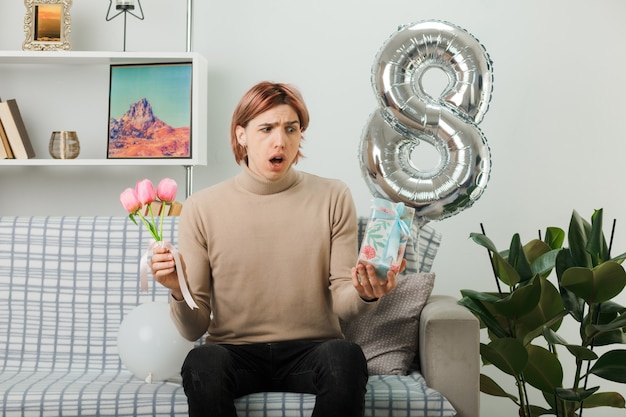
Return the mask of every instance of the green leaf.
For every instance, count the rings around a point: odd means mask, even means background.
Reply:
[[[510,375],[516,376],[523,372],[528,362],[528,353],[520,341],[512,338],[501,338],[493,341],[487,345],[482,343],[480,347],[480,355],[502,371]]]
[[[493,253],[493,258],[495,271],[498,278],[510,287],[514,286],[520,282],[521,278],[519,274],[516,269],[505,260],[501,255],[497,253]]]
[[[498,321],[484,305],[480,300],[482,296],[486,296],[486,294],[464,289],[461,293],[465,295],[458,303],[464,306],[478,318],[482,324],[490,330],[497,337],[508,337],[509,335],[507,331],[503,328]]]
[[[621,264],[626,258],[626,252],[611,258],[611,260],[612,260]]]
[[[528,362],[524,371],[524,375],[527,383],[540,390],[546,392],[553,393],[556,388],[562,386],[563,372],[561,364],[555,354],[542,347],[534,345],[529,345],[526,347],[528,354]]]
[[[551,271],[555,268],[556,260],[559,253],[562,249],[556,249],[549,251],[542,254],[536,258],[531,262],[531,270],[533,274],[538,275],[548,276]]]
[[[470,233],[470,238],[476,243],[486,248],[491,254],[491,258],[497,277],[510,287],[512,287],[520,281],[519,274],[515,270],[502,256],[498,251],[495,245],[488,237],[483,234],[475,233]]]
[[[533,405],[529,405],[531,416],[532,417],[539,417],[545,415],[551,414],[555,414],[553,410],[545,409],[545,408]]]
[[[626,314],[626,308],[613,301],[609,301],[598,305],[600,312],[597,316],[593,325],[589,325],[585,330],[587,335],[593,336],[593,346],[604,346],[612,344],[626,344]]]
[[[460,291],[464,297],[468,297],[472,299],[480,301],[484,301],[492,304],[501,298],[492,293],[485,292],[481,292],[469,289],[464,289]]]
[[[604,392],[602,393],[595,393],[589,397],[585,399],[583,404],[583,408],[591,408],[605,406],[616,408],[626,408],[625,400],[623,396],[616,392]]]
[[[590,349],[582,346],[576,345],[571,345],[569,344],[565,346],[571,354],[580,360],[587,361],[594,360],[598,358],[597,354]]]
[[[616,318],[612,321],[606,324],[594,325],[589,325],[589,327],[599,334],[615,330],[623,330],[626,326],[626,314],[622,314]]]
[[[560,280],[564,271],[572,267],[577,266],[571,252],[570,248],[563,248],[558,253],[555,262],[555,267],[558,279]]]
[[[480,373],[480,391],[486,394],[499,397],[504,397],[509,398],[515,402],[517,402],[518,398],[508,393],[503,389],[492,379],[486,375]]]
[[[531,264],[539,257],[551,251],[551,249],[546,243],[542,241],[537,239],[533,239],[524,245],[523,249],[525,254],[526,260]]]
[[[518,318],[515,325],[516,329],[516,334],[518,338],[523,338],[525,346],[542,333],[542,328],[545,324],[555,330],[560,327],[564,313],[564,307],[559,292],[550,281],[540,276],[535,279],[541,283],[541,293],[539,301],[534,309],[527,314]]]
[[[608,320],[604,320],[603,323],[607,323],[615,319],[618,314],[626,313],[626,307],[623,306],[613,301],[609,301],[601,304],[601,313],[600,317],[608,317]]]
[[[498,251],[496,247],[492,241],[486,236],[484,234],[474,233],[470,233],[470,238],[476,243],[484,247],[493,253],[497,253]]]
[[[525,250],[521,243],[519,234],[515,233],[512,238],[509,249],[508,258],[508,264],[512,266],[519,276],[518,282],[525,282],[530,280],[533,276],[530,268],[530,264],[526,256]]]
[[[559,327],[561,323],[563,318],[568,314],[564,309],[557,314],[553,317],[545,321],[542,325],[531,331],[527,333],[524,337],[524,345],[528,345],[537,337],[543,333],[543,329],[547,327],[555,330]]]
[[[592,217],[592,225],[587,244],[585,249],[590,255],[594,266],[599,264],[608,260],[609,256],[608,249],[602,228],[603,224],[603,208],[595,211]]]
[[[494,303],[494,307],[497,311],[499,313],[509,318],[516,318],[525,315],[534,309],[539,303],[541,296],[541,283],[539,279],[534,279],[530,284],[519,287],[507,297]]]
[[[595,360],[598,356],[592,350],[582,346],[569,344],[568,342],[555,332],[549,328],[545,327],[543,329],[543,335],[547,342],[554,345],[556,344],[565,346],[572,355],[581,360]]]
[[[577,390],[561,388],[556,387],[555,392],[558,397],[566,401],[575,402],[579,402],[583,401],[589,397],[601,387],[597,386],[599,387],[594,387],[589,389],[581,390]]]
[[[562,277],[563,273],[570,268],[575,266],[573,258],[569,249],[562,249],[557,255],[555,265],[559,286],[559,290],[563,304],[566,310],[569,311],[573,318],[580,323],[584,318],[584,310],[585,304],[583,299],[577,296],[572,292],[561,285]]]
[[[554,392],[546,393],[548,392],[541,392],[542,395],[544,399],[548,404],[551,408],[550,409],[551,414],[552,414],[556,416],[557,414],[555,410],[557,407],[555,407],[555,406],[558,401],[558,407],[560,407],[561,407],[561,404]]]
[[[626,273],[621,265],[612,261],[607,261],[592,269],[577,267],[570,268],[563,272],[561,281],[561,285],[571,291],[577,296],[583,299],[589,304],[603,303],[610,300],[621,292],[626,285]]]
[[[565,239],[565,232],[561,228],[553,227],[548,227],[545,234],[544,241],[551,249],[560,249],[562,246]]]
[[[568,241],[569,247],[575,266],[591,268],[592,266],[591,258],[586,249],[588,237],[591,232],[591,225],[585,220],[574,210],[571,217],[568,232]]]
[[[597,360],[589,371],[591,373],[602,378],[612,381],[622,383],[626,383],[626,350],[613,350],[605,353]]]
[[[605,346],[613,344],[626,344],[626,333],[620,330],[617,330],[608,332],[596,335],[593,340],[593,346]]]
[[[543,330],[543,335],[546,340],[548,343],[553,345],[557,344],[562,345],[568,345],[569,343],[563,338],[551,329],[545,326],[544,326],[542,332]]]

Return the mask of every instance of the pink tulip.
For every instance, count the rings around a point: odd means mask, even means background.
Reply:
[[[128,213],[133,214],[137,212],[141,208],[142,204],[139,200],[135,189],[128,188],[122,192],[120,196],[120,201],[122,205]]]
[[[156,192],[153,184],[149,179],[145,179],[138,182],[137,183],[135,188],[139,202],[143,205],[153,203],[156,199]]]
[[[168,178],[164,178],[159,182],[157,189],[157,195],[160,200],[166,202],[172,202],[175,200],[177,191],[177,184],[174,179]]]

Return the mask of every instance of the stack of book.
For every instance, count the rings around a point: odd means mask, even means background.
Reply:
[[[25,126],[21,116],[19,108],[15,99],[11,99],[4,101],[0,101],[0,159],[26,159],[33,158],[35,154]]]
[[[141,214],[145,216],[150,216],[150,206],[152,207],[152,216],[161,216],[162,213],[165,216],[179,216],[182,210],[183,204],[177,201],[173,201],[172,203],[164,203],[160,201],[156,201],[152,203],[144,205],[141,210]]]

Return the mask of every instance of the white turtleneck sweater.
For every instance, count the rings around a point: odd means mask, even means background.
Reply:
[[[178,302],[172,299],[172,316],[180,332],[188,339],[195,340],[208,331],[207,342],[237,344],[275,342],[289,340],[324,340],[342,337],[338,319],[349,320],[360,312],[374,308],[376,304],[363,301],[352,285],[350,270],[355,264],[357,255],[357,224],[355,206],[348,188],[342,181],[323,178],[291,169],[281,180],[269,181],[254,175],[245,164],[240,174],[226,181],[193,194],[186,200],[179,222],[179,249],[185,260],[189,288],[200,309],[191,310],[184,301]]]

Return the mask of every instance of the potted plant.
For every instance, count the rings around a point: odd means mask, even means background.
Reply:
[[[513,236],[508,250],[500,251],[484,233],[471,233],[471,239],[488,250],[496,282],[497,292],[483,292],[463,289],[461,303],[479,319],[490,343],[481,343],[480,352],[484,366],[492,365],[513,378],[517,393],[509,393],[491,378],[481,373],[481,391],[486,394],[510,398],[519,408],[519,416],[528,417],[547,415],[563,417],[582,416],[585,408],[605,406],[625,408],[624,396],[616,392],[600,392],[600,387],[591,382],[595,377],[626,384],[626,349],[610,349],[626,342],[626,308],[612,300],[626,287],[626,273],[621,264],[626,257],[626,253],[612,258],[602,227],[602,209],[595,211],[589,223],[573,210],[567,235],[567,247],[563,247],[566,235],[562,228],[548,227],[544,235],[525,244],[521,243],[519,233]],[[574,320],[579,330],[578,342],[568,341],[558,332],[564,320]],[[574,364],[573,380],[565,384],[562,362]],[[547,405],[539,406],[530,404],[529,396],[532,392],[541,393]]]

